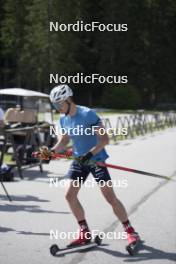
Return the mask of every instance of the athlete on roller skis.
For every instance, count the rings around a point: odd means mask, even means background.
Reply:
[[[104,148],[108,143],[108,136],[105,132],[104,136],[99,131],[103,126],[99,117],[94,111],[84,106],[76,105],[72,99],[73,93],[70,87],[64,84],[65,85],[58,85],[51,90],[50,97],[51,102],[56,109],[61,114],[60,121],[60,126],[65,131],[69,131],[69,134],[62,135],[61,139],[56,144],[51,150],[56,153],[61,151],[68,145],[70,138],[73,143],[73,151],[72,156],[81,158],[78,160],[74,160],[71,165],[68,174],[71,180],[66,196],[70,208],[80,227],[80,233],[79,238],[71,242],[70,246],[85,244],[91,242],[91,234],[86,219],[84,210],[78,198],[78,194],[82,184],[76,187],[73,183],[74,180],[85,181],[90,172],[97,182],[102,181],[106,182],[112,179],[111,178],[107,168],[98,166],[92,165],[91,160],[104,162],[108,157],[107,153]],[[127,235],[128,242],[129,246],[136,246],[140,240],[140,237],[131,224],[128,218],[127,213],[123,204],[116,196],[112,187],[110,187],[105,183],[100,189],[104,197],[112,208],[115,215],[121,222]],[[96,127],[96,133],[75,135],[68,129],[77,127],[82,125],[82,129]],[[46,152],[44,147],[40,154],[45,158]],[[132,253],[132,247],[126,247],[130,254]]]

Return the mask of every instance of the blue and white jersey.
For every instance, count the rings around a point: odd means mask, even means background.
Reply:
[[[73,142],[73,155],[76,157],[82,156],[88,152],[95,146],[97,145],[99,139],[97,135],[95,135],[97,134],[92,132],[92,127],[96,127],[100,125],[101,121],[97,114],[92,110],[86,107],[77,105],[77,111],[75,115],[73,116],[62,114],[60,118],[60,123],[61,129],[65,131]],[[105,149],[104,149],[92,157],[93,160],[100,161],[104,161],[109,157],[106,152]]]

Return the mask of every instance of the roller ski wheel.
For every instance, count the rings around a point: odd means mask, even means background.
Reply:
[[[131,256],[135,255],[135,252],[136,254],[138,250],[140,245],[141,245],[141,241],[139,235],[136,233],[131,233],[133,234],[128,234],[128,243],[129,243],[126,247],[126,249],[130,256],[131,254]]]
[[[101,237],[97,235],[94,240],[94,241],[98,246],[101,245],[102,241],[102,238]]]
[[[50,251],[51,255],[55,256],[58,251],[60,250],[58,246],[55,244],[54,244],[50,247]]]

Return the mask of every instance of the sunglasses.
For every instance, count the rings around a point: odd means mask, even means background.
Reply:
[[[65,102],[54,102],[53,105],[57,111],[57,109],[61,109],[63,107],[64,103]]]

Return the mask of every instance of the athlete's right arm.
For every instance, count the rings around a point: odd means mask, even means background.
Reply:
[[[51,149],[51,151],[59,152],[65,150],[65,148],[69,142],[70,140],[69,136],[66,134],[64,135],[62,135],[62,136],[58,141]]]

